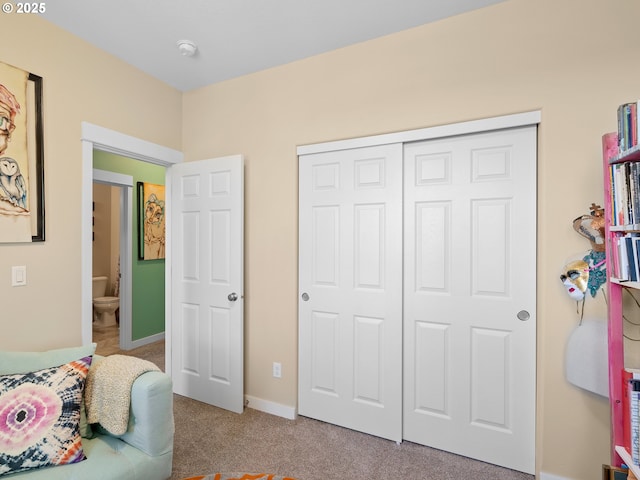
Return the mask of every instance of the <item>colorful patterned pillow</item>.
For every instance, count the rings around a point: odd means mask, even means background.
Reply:
[[[31,469],[80,462],[86,458],[83,451],[79,429],[80,411],[86,376],[93,357],[89,356],[57,367],[49,368],[25,374],[16,374],[0,376],[0,476]]]
[[[92,343],[84,346],[63,348],[39,352],[22,352],[0,351],[0,375],[27,373],[61,365],[86,356],[94,355],[97,344]],[[82,438],[93,438],[93,433],[91,425],[87,422],[85,410],[84,401],[81,407],[80,430]]]

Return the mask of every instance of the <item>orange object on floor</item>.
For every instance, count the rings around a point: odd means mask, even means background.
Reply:
[[[223,473],[217,473],[215,474],[200,476],[196,476],[183,479],[184,480],[296,480],[296,478],[279,476],[280,475],[262,473],[256,474],[247,474],[231,473],[227,474]]]

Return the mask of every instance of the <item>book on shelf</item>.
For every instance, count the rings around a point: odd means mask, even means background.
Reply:
[[[638,276],[637,274],[638,270],[635,251],[635,242],[633,237],[629,235],[625,235],[624,239],[625,243],[625,248],[627,256],[628,272],[628,279],[633,282],[638,281]]]
[[[626,388],[625,395],[622,396],[622,404],[623,412],[625,412],[623,424],[623,446],[631,457],[634,464],[640,466],[640,369],[628,368],[624,368],[622,372],[622,381]]]
[[[640,110],[639,105],[639,101],[620,104],[617,110],[617,122],[618,128],[617,137],[619,150],[622,152],[638,145],[640,123],[638,120],[638,114]]]
[[[618,226],[640,224],[640,162],[624,162],[610,165],[611,202],[612,208],[612,224]]]
[[[627,281],[640,282],[640,232],[630,232],[616,238],[616,248],[613,253],[611,262],[614,277],[622,281]]]
[[[631,247],[631,255],[630,270],[629,274],[631,281],[635,282],[640,281],[640,247],[638,242],[640,242],[640,237],[636,235],[634,236],[626,237],[630,239]]]
[[[633,252],[635,280],[633,281],[640,281],[640,237],[636,236],[632,238]]]
[[[639,180],[638,163],[634,162],[628,165],[628,185],[629,219],[631,224],[637,224],[640,220],[640,204],[638,196],[638,188]]]
[[[617,266],[617,278],[622,281],[630,281],[629,270],[629,257],[627,253],[627,245],[624,237],[617,237],[617,243],[618,257],[619,263]]]
[[[612,190],[614,198],[613,199],[613,224],[619,226],[629,224],[629,209],[628,200],[629,198],[627,194],[629,180],[627,175],[629,167],[627,163],[612,164]]]
[[[629,446],[631,458],[634,465],[640,465],[640,420],[639,416],[640,398],[640,380],[638,379],[631,378],[628,383],[629,395],[629,409],[630,437],[631,441]]]
[[[613,247],[610,249],[611,253],[611,257],[609,263],[611,270],[610,275],[614,278],[620,278],[621,273],[620,268],[620,256],[619,249],[617,243],[613,243]]]

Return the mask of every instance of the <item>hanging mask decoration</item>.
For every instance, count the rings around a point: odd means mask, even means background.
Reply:
[[[581,326],[584,313],[584,308],[586,296],[585,294],[588,285],[590,269],[588,263],[583,260],[577,260],[571,262],[566,265],[563,272],[560,276],[560,279],[565,287],[567,292],[572,299],[576,301],[576,311],[580,316],[580,324]],[[582,309],[580,309],[580,302],[582,302]]]
[[[605,227],[604,210],[598,205],[592,203],[591,208],[590,215],[584,215],[573,220],[573,227],[576,232],[589,240],[592,249],[583,259],[589,266],[588,290],[593,298],[599,289],[606,281],[606,276],[605,231]]]
[[[573,227],[576,232],[589,240],[592,248],[581,260],[572,261],[566,265],[560,278],[569,295],[577,303],[577,311],[580,315],[580,323],[582,323],[587,290],[593,298],[606,280],[606,263],[604,221],[604,210],[599,206],[592,203],[590,214],[578,217],[573,222]],[[580,312],[579,302],[582,302],[582,312]]]
[[[587,287],[592,297],[595,297],[599,289],[606,281],[606,263],[605,252],[598,252],[593,250],[582,259],[589,264],[589,275]]]
[[[587,262],[583,260],[578,260],[568,263],[565,267],[564,271],[560,276],[560,278],[567,291],[567,292],[572,299],[578,301],[584,301],[588,283],[589,275],[589,266]]]
[[[591,208],[590,215],[583,215],[573,220],[573,227],[576,232],[590,241],[593,251],[601,252],[605,252],[605,244],[604,240],[605,236],[604,224],[605,226],[604,210],[598,205],[592,203]]]

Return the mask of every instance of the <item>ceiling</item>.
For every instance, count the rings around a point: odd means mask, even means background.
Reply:
[[[42,17],[181,91],[186,91],[305,58],[494,4],[505,0],[57,0],[46,3],[46,11]],[[181,56],[176,43],[185,39],[193,41],[198,47],[194,57]]]

